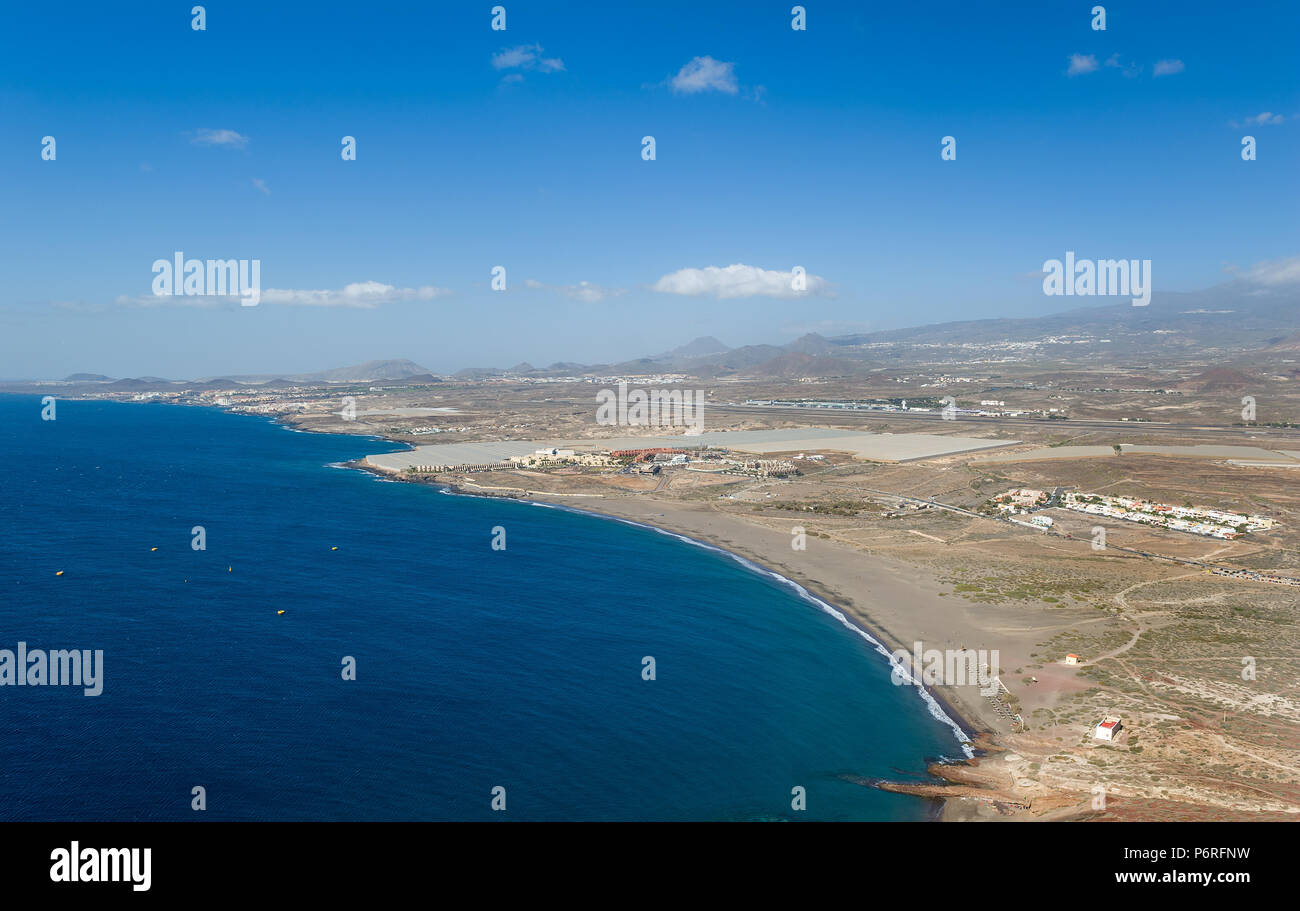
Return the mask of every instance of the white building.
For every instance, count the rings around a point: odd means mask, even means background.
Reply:
[[[1114,741],[1118,736],[1122,728],[1121,718],[1115,716],[1108,716],[1098,723],[1094,731],[1094,738],[1098,740],[1107,741]]]

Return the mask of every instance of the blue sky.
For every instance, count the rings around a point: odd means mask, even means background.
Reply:
[[[207,31],[192,31],[188,3],[7,5],[0,33],[0,248],[0,377],[56,377],[77,371],[174,376],[315,370],[374,358],[407,357],[436,370],[554,360],[611,361],[657,352],[708,333],[734,345],[968,318],[1053,312],[1079,302],[1042,295],[1040,265],[1073,249],[1079,257],[1151,259],[1156,291],[1201,289],[1262,263],[1288,263],[1300,254],[1300,62],[1300,3],[1107,3],[1107,31],[1091,29],[1091,3],[806,3],[808,30],[791,30],[790,3],[529,3],[506,1],[507,31],[491,31],[488,3],[206,3]],[[284,292],[254,308],[183,298],[151,302],[152,263],[179,250],[196,259],[259,258],[262,288]],[[745,297],[722,268],[735,264],[779,274],[801,265],[812,278],[813,292],[792,296],[769,274]],[[1241,136],[1256,136],[1258,160],[1241,161]],[[507,267],[507,291],[489,290],[494,265]],[[357,161],[340,160],[342,136],[357,138]],[[940,160],[940,139],[957,138],[957,161]],[[41,160],[41,137],[56,137],[57,160]],[[656,161],[641,160],[642,136],[656,137]],[[342,289],[374,282],[360,299]]]

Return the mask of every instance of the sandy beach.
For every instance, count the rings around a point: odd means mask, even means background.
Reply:
[[[1121,528],[1113,533],[1133,545],[1097,551],[1085,525],[1073,527],[1074,535],[1055,535],[933,502],[961,502],[984,480],[951,458],[925,467],[886,467],[841,460],[791,479],[757,479],[738,486],[705,472],[591,474],[523,469],[485,473],[402,471],[392,466],[354,463],[391,478],[446,487],[466,495],[514,498],[632,522],[715,547],[787,580],[890,652],[924,653],[927,673],[947,660],[938,682],[917,693],[917,708],[954,727],[953,751],[930,765],[930,781],[865,781],[861,784],[942,802],[941,820],[1019,820],[1295,818],[1299,804],[1289,776],[1294,765],[1285,746],[1272,738],[1298,710],[1285,692],[1263,695],[1233,679],[1201,679],[1202,670],[1238,672],[1241,636],[1258,636],[1258,627],[1238,619],[1239,598],[1272,599],[1279,622],[1289,622],[1285,595],[1214,577],[1203,569],[1146,557],[1147,548],[1206,556],[1203,541],[1168,536],[1148,542]],[[1206,654],[1205,611],[1226,631],[1222,656]],[[1094,736],[1097,722],[1107,716],[1121,716],[1125,726],[1116,743]],[[973,740],[974,756],[962,762],[962,734]],[[1251,640],[1253,653],[1269,655],[1266,642]],[[973,679],[989,667],[997,681]],[[890,501],[899,489],[918,496]]]
[[[706,503],[684,503],[638,496],[566,495],[444,478],[439,483],[467,495],[513,497],[630,521],[688,537],[722,549],[784,576],[844,613],[849,620],[892,651],[900,648],[910,654],[918,641],[926,649],[997,649],[1003,670],[1029,662],[1029,654],[1042,636],[1070,625],[1065,617],[1050,625],[1028,624],[1023,611],[997,605],[976,604],[951,595],[950,588],[931,572],[883,555],[867,554],[851,546],[809,534],[804,551],[792,548],[791,524],[720,512]],[[1004,753],[1001,739],[1012,732],[1010,723],[975,686],[945,686],[928,689],[945,714],[970,737],[978,755]],[[977,818],[979,803],[997,799],[1013,808],[1018,804],[1016,794],[988,792],[989,783],[977,771],[979,758],[969,778],[944,772],[945,783],[897,788],[927,799],[963,796],[972,800],[945,799],[938,818],[949,821]],[[962,755],[955,735],[953,757]],[[917,710],[927,710],[918,695]]]
[[[940,596],[945,587],[913,566],[881,556],[869,555],[835,542],[808,536],[806,551],[793,551],[789,528],[775,528],[700,505],[615,497],[560,498],[532,492],[528,499],[625,519],[684,535],[727,550],[791,579],[842,611],[854,622],[892,650],[901,648],[911,653],[914,642],[923,642],[926,648],[996,648],[1003,644],[978,627],[965,602]],[[987,708],[976,687],[946,688],[933,694],[956,714],[954,718],[969,734],[1006,730],[1006,724]],[[987,616],[987,606],[981,606],[981,613]]]

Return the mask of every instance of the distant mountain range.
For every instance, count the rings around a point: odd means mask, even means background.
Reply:
[[[1128,300],[1037,317],[961,321],[827,338],[812,332],[784,345],[762,344],[731,348],[713,336],[704,336],[660,354],[612,364],[585,365],[560,361],[540,369],[526,362],[507,368],[467,368],[451,378],[469,380],[514,376],[524,377],[680,373],[703,377],[747,376],[774,378],[848,376],[905,362],[939,362],[1033,349],[1044,356],[1139,358],[1185,357],[1216,364],[1253,353],[1281,356],[1300,351],[1300,286],[1266,286],[1235,279],[1199,292],[1155,292],[1148,307],[1134,307]],[[208,377],[184,383],[189,388],[340,383],[422,384],[442,381],[428,369],[407,359],[373,361],[313,373]],[[155,377],[115,379],[98,374],[80,373],[67,377],[66,382],[123,390],[145,390],[176,385]],[[1234,385],[1236,378],[1207,376],[1209,385]]]
[[[1085,307],[1039,317],[959,321],[828,338],[811,332],[785,345],[762,344],[731,348],[710,335],[660,354],[612,364],[589,365],[557,364],[541,370],[477,368],[455,374],[464,379],[519,375],[688,373],[703,377],[739,375],[769,378],[848,376],[904,360],[934,362],[959,358],[970,361],[982,347],[991,354],[1000,347],[1008,354],[1031,345],[1048,356],[1100,354],[1115,358],[1192,356],[1209,361],[1260,351],[1283,353],[1300,350],[1300,290],[1295,285],[1270,287],[1237,279],[1199,292],[1155,292],[1148,306],[1135,307],[1127,298],[1121,303]]]
[[[310,373],[281,375],[273,374],[251,375],[235,375],[201,378],[191,381],[172,381],[156,377],[117,379],[99,374],[79,373],[66,377],[64,383],[95,383],[111,389],[148,389],[163,385],[171,386],[179,382],[191,387],[207,387],[222,388],[234,385],[276,385],[375,382],[400,382],[417,383],[442,381],[429,370],[407,359],[369,361],[361,364]]]
[[[336,368],[315,373],[297,374],[287,377],[290,381],[312,383],[337,383],[368,382],[390,380],[405,380],[414,377],[431,377],[433,372],[405,358],[395,360],[373,360],[355,366]]]

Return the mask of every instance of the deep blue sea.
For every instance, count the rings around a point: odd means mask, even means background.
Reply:
[[[76,687],[0,686],[0,820],[579,820],[922,819],[931,812],[925,801],[866,788],[848,778],[923,777],[926,758],[963,755],[953,730],[931,714],[914,689],[890,684],[888,663],[869,642],[789,585],[721,553],[626,523],[523,503],[449,495],[431,487],[387,481],[336,464],[397,446],[363,437],[296,433],[263,418],[171,405],[59,401],[55,421],[43,421],[38,396],[0,396],[0,649],[103,649],[103,693],[89,698]],[[794,786],[806,788],[807,811],[790,808]],[[206,811],[191,810],[193,787],[206,789]],[[491,810],[492,789],[505,787],[506,811]],[[191,549],[193,526],[206,529],[206,550]],[[656,680],[641,679],[644,656],[655,658]],[[495,525],[506,530],[506,550],[490,547]],[[356,661],[356,680],[342,679],[344,656]]]

